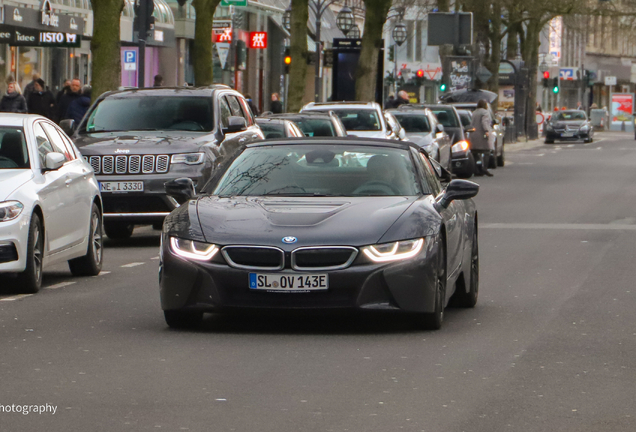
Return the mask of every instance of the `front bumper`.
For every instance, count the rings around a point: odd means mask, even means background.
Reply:
[[[575,131],[556,131],[553,130],[545,132],[545,136],[547,140],[561,140],[565,141],[570,140],[580,140],[589,138],[591,135],[591,131],[583,131],[579,130]]]
[[[453,154],[451,158],[451,165],[452,173],[457,175],[468,175],[472,174],[474,169],[473,165],[473,161],[470,157],[470,152],[459,154]]]
[[[14,220],[4,222],[0,222],[0,273],[12,273],[25,271],[26,265],[26,260],[30,219],[30,211],[25,208],[19,216]]]
[[[313,273],[328,273],[329,289],[325,291],[293,292],[271,292],[249,289],[249,273],[281,273],[287,275],[299,275],[307,272],[295,271],[288,267],[280,271],[258,271],[238,269],[222,263],[191,261],[175,255],[169,248],[169,238],[164,234],[162,240],[161,256],[159,276],[162,310],[186,310],[210,312],[223,312],[245,310],[373,310],[416,312],[434,312],[437,243],[428,237],[419,256],[407,260],[381,264],[371,263],[361,253],[350,267],[341,270],[308,272]]]

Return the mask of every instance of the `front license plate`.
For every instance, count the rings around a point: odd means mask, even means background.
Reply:
[[[279,274],[271,274],[249,273],[249,288],[255,290],[275,291],[296,292],[328,290],[328,274],[302,274],[297,275]]]
[[[562,133],[561,136],[564,137],[573,137],[574,135],[574,133],[570,133],[566,132],[567,133]]]
[[[134,181],[132,182],[99,182],[100,188],[100,192],[144,192],[144,185],[143,181]]]

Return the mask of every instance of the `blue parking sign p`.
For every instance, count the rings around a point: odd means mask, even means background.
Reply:
[[[124,62],[127,63],[136,63],[136,51],[130,50],[128,50],[123,53],[125,53],[125,57]]]

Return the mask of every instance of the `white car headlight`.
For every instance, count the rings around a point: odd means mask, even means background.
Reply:
[[[204,153],[187,153],[183,154],[176,154],[172,155],[171,160],[171,164],[180,163],[184,163],[190,165],[194,165],[203,163],[204,157]]]
[[[17,201],[7,201],[0,203],[0,222],[10,221],[18,217],[24,208],[23,204]]]
[[[171,250],[176,254],[182,257],[194,260],[203,261],[209,261],[220,249],[214,244],[205,243],[181,238],[171,237],[170,242]]]
[[[424,238],[408,240],[377,245],[367,246],[362,249],[363,253],[374,262],[378,263],[383,262],[388,262],[402,260],[411,258],[417,255],[421,250],[424,244]]]
[[[588,129],[590,127],[587,125],[583,125],[580,127],[581,128],[579,129],[584,131]]]
[[[460,153],[465,151],[469,149],[469,144],[467,141],[463,140],[459,141],[451,147],[451,148],[452,153]]]

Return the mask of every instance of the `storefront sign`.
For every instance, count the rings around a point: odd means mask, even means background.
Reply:
[[[231,6],[246,7],[247,5],[247,0],[221,0],[220,5],[220,6],[225,7]]]
[[[41,13],[41,24],[48,26],[57,27],[60,25],[59,16],[55,14],[52,8],[49,0],[45,0],[42,2]]]
[[[232,41],[232,29],[230,28],[221,28],[217,29],[213,29],[213,39],[214,43],[221,43],[226,42],[228,43]]]
[[[14,22],[21,23],[23,22],[23,18],[18,9],[17,8],[13,10],[13,15],[12,17]]]
[[[51,47],[81,47],[81,36],[75,33],[42,31],[20,27],[16,27],[0,25],[0,42],[7,43],[12,46],[28,46]]]
[[[267,32],[250,32],[249,39],[249,48],[254,49],[267,49]]]

